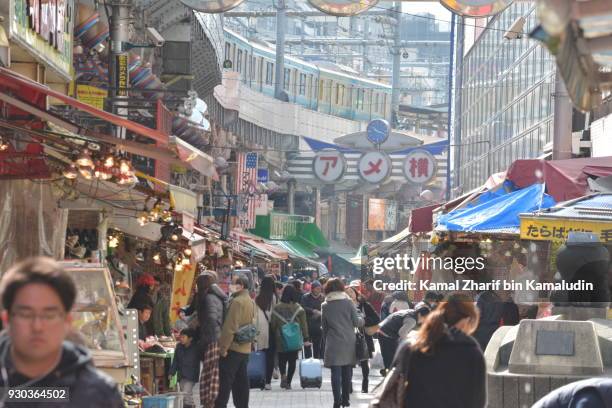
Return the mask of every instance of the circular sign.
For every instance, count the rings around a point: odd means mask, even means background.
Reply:
[[[451,11],[462,16],[471,17],[485,17],[492,16],[502,11],[512,3],[512,0],[440,0],[441,4]]]
[[[403,166],[404,175],[408,181],[417,184],[424,184],[430,181],[436,175],[436,159],[432,154],[425,150],[418,149],[410,152],[406,157]]]
[[[358,172],[361,178],[365,181],[373,184],[377,184],[382,182],[390,175],[392,167],[392,163],[389,157],[384,153],[376,151],[372,151],[362,155],[358,163]]]
[[[316,177],[320,180],[326,183],[332,183],[341,179],[344,174],[346,166],[346,161],[342,153],[336,150],[325,150],[318,153],[313,160],[313,170]]]
[[[352,0],[308,0],[309,4],[324,13],[336,16],[351,16],[359,14],[369,9],[377,4],[379,0],[362,0],[358,1]]]
[[[375,145],[379,145],[383,143],[388,139],[390,130],[390,125],[386,120],[380,119],[376,119],[369,122],[366,131],[368,140]]]

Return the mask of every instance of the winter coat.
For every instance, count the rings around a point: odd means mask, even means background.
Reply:
[[[494,333],[500,326],[502,322],[504,311],[504,305],[500,297],[492,291],[484,291],[477,297],[477,305],[480,315],[479,323],[474,336],[480,345],[481,349],[485,350],[487,345]]]
[[[151,319],[153,327],[153,333],[157,336],[170,336],[172,333],[170,321],[170,317],[169,310],[170,301],[169,297],[165,296],[160,296],[155,304],[152,312]]]
[[[176,347],[170,370],[170,374],[171,376],[178,372],[178,378],[179,380],[183,379],[191,381],[195,383],[199,381],[200,367],[200,350],[194,342],[189,347],[185,347],[182,343],[178,343]]]
[[[249,324],[255,323],[256,313],[256,306],[254,302],[251,298],[247,289],[244,289],[239,292],[232,294],[229,304],[225,319],[222,326],[219,341],[220,356],[224,356],[229,350],[245,354],[250,354],[252,345],[251,343],[247,343],[239,344],[234,341],[234,337],[238,330],[242,327]]]
[[[592,378],[571,383],[554,390],[534,404],[532,408],[565,408],[569,406],[571,402],[577,394],[591,391],[599,395],[604,404],[601,408],[612,408],[612,379],[606,378]]]
[[[281,302],[273,307],[271,315],[271,319],[270,328],[275,338],[276,352],[284,352],[281,330],[282,326],[286,323],[279,318],[276,314],[278,314],[288,322],[298,309],[299,310],[293,322],[297,322],[300,326],[304,341],[309,341],[309,334],[305,310],[297,303],[283,303]]]
[[[385,298],[385,294],[382,292],[378,292],[380,291],[373,290],[369,295],[367,299],[367,300],[372,306],[378,315],[380,315],[382,306]]]
[[[402,343],[395,358],[394,365],[403,360],[407,353],[411,353],[408,362],[408,387],[404,407],[409,408],[416,407],[439,408],[484,408],[486,403],[486,367],[482,351],[474,339],[455,328],[451,328],[447,333],[436,345],[431,353],[426,354],[416,351],[411,351],[407,342]]]
[[[135,291],[127,307],[129,309],[138,309],[146,305],[152,307],[154,306],[154,302],[150,292],[150,288],[147,286],[139,286]]]
[[[68,341],[64,341],[62,355],[58,366],[48,375],[42,379],[28,386],[28,388],[43,387],[52,388],[65,387],[69,389],[69,401],[55,404],[49,403],[45,406],[51,408],[123,408],[124,406],[121,395],[114,381],[108,376],[94,367],[93,361],[90,352],[85,348]],[[7,369],[8,377],[0,376],[0,387],[4,387],[8,378],[8,387],[17,387],[31,380],[16,372],[10,360],[10,337],[5,333],[0,336],[0,355],[3,360],[0,364],[4,365]],[[5,408],[25,408],[29,404],[17,403],[6,403]]]
[[[271,308],[265,311],[260,308],[256,303],[257,314],[256,319],[256,323],[258,330],[258,334],[256,340],[256,346],[257,350],[262,350],[267,349],[274,346],[274,340],[271,336],[271,331],[270,327],[271,319],[271,310],[278,302],[277,294],[273,294]]]
[[[324,367],[356,365],[356,344],[355,328],[363,327],[365,321],[360,315],[350,298],[343,292],[332,292],[326,296],[326,300],[322,305],[322,323],[323,335],[325,343],[324,358]]]
[[[407,330],[415,327],[417,323],[417,318],[414,310],[407,309],[396,312],[390,315],[381,322],[378,329],[387,337],[394,339],[398,339],[400,336],[400,331],[405,324],[407,326]]]
[[[194,300],[190,306],[184,310],[187,317],[197,310],[198,326],[198,340],[202,346],[217,342],[220,336],[223,322],[227,307],[227,295],[214,283],[208,292],[201,299],[199,295],[194,297]]]
[[[256,323],[258,330],[258,334],[256,340],[256,346],[258,350],[268,349],[270,345],[270,330],[271,314],[271,310],[264,311],[260,307],[256,305],[257,313],[256,319]]]
[[[325,299],[325,295],[321,295],[316,299],[311,293],[307,293],[302,296],[301,304],[305,311],[307,316],[310,335],[311,338],[317,338],[321,337],[322,333],[321,326],[321,317],[320,312],[316,317],[314,311],[321,312],[321,307]]]
[[[359,303],[358,308],[364,318],[364,327],[369,327],[374,326],[380,323],[379,317],[372,305],[368,301],[363,301]],[[366,334],[365,337],[368,348],[369,353],[371,359],[375,349],[374,342],[372,336]]]

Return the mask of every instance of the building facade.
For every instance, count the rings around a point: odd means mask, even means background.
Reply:
[[[457,110],[454,120],[454,145],[456,161],[453,167],[453,188],[460,192],[466,192],[483,184],[490,174],[506,170],[512,162],[518,159],[535,158],[543,155],[546,146],[552,142],[553,136],[555,70],[554,58],[535,40],[527,37],[537,24],[536,7],[534,2],[515,2],[504,11],[490,20],[478,39],[458,64],[458,74],[461,78],[455,93]],[[506,39],[509,28],[521,17],[525,19],[522,33],[515,39]]]

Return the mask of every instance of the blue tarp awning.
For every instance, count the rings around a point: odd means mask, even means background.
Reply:
[[[452,211],[439,217],[436,231],[479,232],[497,232],[518,233],[520,226],[519,213],[531,212],[555,206],[555,200],[545,192],[545,184],[536,184],[515,191],[511,183],[507,182],[501,188],[484,193],[466,207]]]

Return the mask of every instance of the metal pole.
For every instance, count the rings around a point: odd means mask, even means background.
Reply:
[[[392,86],[391,115],[390,122],[393,128],[397,127],[397,123],[398,119],[397,114],[399,110],[400,91],[401,49],[401,27],[402,25],[401,2],[397,1],[394,4],[394,17],[396,21],[394,36],[393,57]]]
[[[295,180],[290,180],[288,183],[288,202],[287,200],[288,208],[288,213],[290,214],[294,214],[295,212],[295,192],[296,184]]]
[[[116,0],[111,3],[112,14],[110,21],[110,33],[111,45],[109,67],[109,90],[111,98],[111,111],[114,113],[124,117],[128,117],[128,110],[127,105],[129,81],[128,62],[128,55],[123,44],[129,42],[130,11],[131,7],[130,0]],[[125,139],[125,128],[117,127],[116,134],[118,138]]]
[[[275,81],[275,98],[282,100],[282,93],[284,85],[284,62],[285,44],[286,26],[287,22],[286,11],[286,5],[285,0],[277,0],[276,25],[276,68],[275,72],[276,76]]]
[[[456,60],[455,93],[454,101],[452,101],[454,108],[453,116],[450,123],[452,127],[447,130],[450,135],[452,129],[452,139],[454,144],[461,145],[462,135],[462,91],[464,43],[465,33],[465,26],[463,18],[459,17],[457,28],[456,47]],[[451,182],[456,186],[461,186],[461,180],[460,166],[461,160],[461,146],[455,151],[453,167],[454,166]]]
[[[362,67],[364,73],[368,72],[367,57],[367,52],[368,48],[367,46],[367,42],[369,35],[369,21],[368,17],[364,17],[364,19],[363,38],[364,42],[362,46],[362,58],[363,62]]]
[[[557,69],[555,80],[554,103],[554,122],[553,145],[553,160],[568,159],[572,159],[572,105],[563,80]]]
[[[448,111],[447,138],[449,147],[447,154],[446,184],[446,200],[449,201],[451,196],[451,153],[450,149],[451,141],[451,133],[452,119],[451,115],[453,111],[452,108],[452,97],[454,70],[454,63],[455,29],[456,14],[452,13],[451,22],[450,45],[449,77],[448,80]]]

